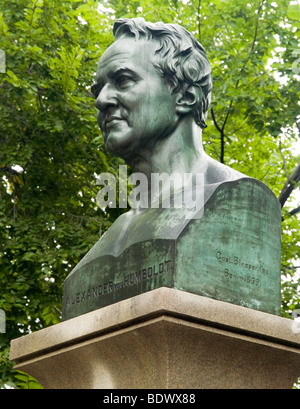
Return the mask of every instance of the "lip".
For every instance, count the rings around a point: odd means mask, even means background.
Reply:
[[[107,118],[106,118],[104,122],[105,127],[109,126],[114,124],[114,122],[118,122],[124,120],[123,118],[116,116],[111,116]]]

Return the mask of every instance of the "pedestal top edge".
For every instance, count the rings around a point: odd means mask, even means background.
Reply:
[[[148,319],[162,315],[176,316],[190,321],[199,322],[206,325],[230,330],[237,333],[249,335],[279,343],[285,345],[289,345],[300,349],[300,322],[295,327],[295,321],[233,304],[166,287],[162,287],[119,302],[65,321],[25,336],[12,340],[11,344],[10,359],[16,362],[21,361],[30,356],[42,354],[46,350],[57,350],[71,344],[78,343],[90,338]]]

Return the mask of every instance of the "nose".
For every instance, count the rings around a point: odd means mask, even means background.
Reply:
[[[111,84],[106,84],[101,90],[97,96],[95,104],[97,109],[101,111],[104,111],[111,107],[116,107],[118,106],[118,102],[116,94]]]

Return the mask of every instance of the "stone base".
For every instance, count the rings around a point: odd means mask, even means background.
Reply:
[[[190,389],[211,388],[215,389],[230,388],[257,388],[261,389],[290,388],[300,375],[300,334],[295,329],[291,320],[235,305],[168,288],[160,288],[83,315],[12,341],[10,359],[16,363],[15,368],[30,374],[48,389],[74,388],[103,389]]]

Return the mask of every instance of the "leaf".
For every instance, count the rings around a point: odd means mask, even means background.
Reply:
[[[21,382],[18,383],[18,388],[25,389],[43,389],[43,388],[36,379],[29,375],[18,371],[18,374],[14,377]]]
[[[299,22],[300,18],[300,8],[299,4],[290,4],[288,10],[288,17],[296,21],[297,22]]]
[[[25,10],[25,17],[31,27],[37,27],[39,23],[43,9],[44,1],[42,0],[31,0]]]
[[[6,75],[7,74],[9,78],[6,80],[15,86],[16,87],[20,87],[22,83],[21,82],[17,76],[10,70],[9,69],[6,71]]]
[[[3,14],[4,13],[0,12],[0,33],[2,36],[6,36],[8,33],[8,27],[4,20]]]
[[[6,383],[5,381],[4,387],[5,389],[9,389],[11,388],[16,389],[17,387],[17,385],[15,383],[8,381]],[[8,387],[10,388],[7,388]]]

